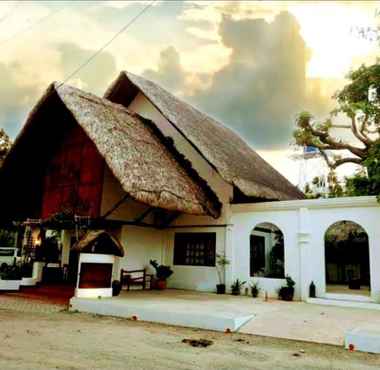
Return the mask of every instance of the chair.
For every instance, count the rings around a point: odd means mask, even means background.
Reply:
[[[120,281],[123,289],[124,286],[127,286],[127,290],[129,291],[131,286],[142,286],[143,290],[147,289],[147,285],[149,284],[149,288],[151,288],[151,284],[153,275],[149,274],[146,273],[146,269],[134,270],[127,270],[121,269],[120,277]]]

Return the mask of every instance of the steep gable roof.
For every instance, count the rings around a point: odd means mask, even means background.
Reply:
[[[142,93],[193,146],[219,173],[223,179],[237,188],[246,196],[274,200],[302,199],[304,195],[284,177],[256,153],[242,138],[233,131],[211,117],[201,112],[189,104],[182,101],[155,83],[144,78],[128,72],[122,72],[103,96],[110,100],[128,106],[138,92]]]
[[[124,190],[136,200],[160,208],[192,214],[219,216],[220,205],[213,193],[183,158],[161,134],[150,121],[130,112],[122,106],[66,85],[51,84],[44,95],[29,115],[23,129],[16,140],[2,167],[1,178],[6,181],[7,171],[15,166],[21,167],[27,163],[27,156],[32,156],[34,152],[22,153],[27,152],[25,144],[29,143],[41,133],[49,140],[49,133],[48,126],[58,124],[58,117],[64,113],[56,108],[51,110],[49,122],[38,120],[38,114],[51,105],[66,109],[94,143],[103,158]],[[37,134],[34,127],[39,125]]]

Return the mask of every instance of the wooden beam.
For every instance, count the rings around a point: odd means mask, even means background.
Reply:
[[[130,197],[129,194],[125,194],[119,201],[114,204],[114,206],[109,209],[101,218],[106,218],[110,215],[118,208]]]
[[[171,223],[182,214],[179,212],[174,212],[173,214],[169,214],[164,221],[162,225],[159,225],[159,228],[162,229],[167,228],[170,224]]]
[[[203,224],[198,225],[195,224],[191,225],[176,225],[170,226],[169,224],[166,228],[172,229],[183,228],[214,228],[212,227],[219,228],[224,228],[228,226],[233,226],[233,224],[207,224],[201,225]]]
[[[134,221],[136,222],[140,222],[144,220],[146,216],[147,217],[154,209],[157,209],[154,207],[149,207],[148,209],[143,212],[140,216],[136,217]]]

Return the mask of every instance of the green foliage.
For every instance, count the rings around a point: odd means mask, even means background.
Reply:
[[[288,275],[285,277],[286,283],[288,288],[294,288],[295,284],[294,280]]]
[[[0,271],[0,279],[5,280],[21,280],[22,276],[22,272],[20,266],[16,265],[14,265],[10,266],[5,264],[1,266]]]
[[[231,290],[233,294],[240,294],[241,289],[246,283],[246,281],[242,281],[238,279],[236,279],[231,286]]]
[[[230,264],[230,260],[223,254],[216,254],[216,268],[220,284],[224,284],[225,267]]]
[[[378,62],[372,66],[368,66],[363,65],[356,70],[350,72],[347,78],[352,81],[335,95],[335,96],[343,113],[344,112],[349,116],[360,110],[360,111],[373,117],[375,123],[379,124],[380,122],[380,63]],[[371,88],[377,92],[375,99],[369,99],[369,92]]]
[[[230,262],[228,258],[224,255],[218,254],[216,254],[216,262],[218,266],[225,266],[230,264]]]
[[[155,268],[156,274],[156,278],[159,280],[165,280],[170,277],[173,273],[173,271],[170,266],[163,265],[159,265],[157,261],[155,260],[150,260],[150,264]]]
[[[285,278],[286,280],[286,285],[281,287],[278,292],[279,298],[286,301],[292,301],[293,299],[295,282],[294,281],[288,274]]]
[[[369,149],[367,157],[363,160],[363,166],[365,167],[367,174],[363,170],[352,177],[348,178],[346,182],[346,195],[351,196],[376,195],[379,200],[380,194],[380,141],[378,141]]]
[[[363,65],[359,68],[350,72],[347,78],[350,82],[333,96],[338,105],[330,114],[328,118],[319,122],[314,120],[312,114],[304,111],[299,114],[296,120],[296,129],[294,133],[295,143],[300,146],[313,146],[318,148],[329,166],[333,170],[346,163],[355,163],[361,165],[365,170],[348,179],[345,190],[336,180],[334,171],[329,180],[329,196],[336,197],[351,195],[380,195],[380,166],[379,162],[380,156],[380,63],[379,59],[375,64],[368,66]],[[337,123],[341,128],[351,131],[350,135],[355,135],[356,142],[346,141],[341,137],[336,137],[331,129],[334,127],[333,120],[339,119],[342,114],[347,117],[346,121]],[[305,190],[307,198],[315,198],[321,195],[314,192],[312,186],[308,185]],[[344,154],[332,158],[327,155],[326,151]]]
[[[4,248],[13,247],[15,246],[15,233],[8,230],[2,229],[0,231],[0,247]]]
[[[256,298],[259,294],[261,290],[261,289],[258,283],[256,282],[254,283],[252,283],[250,289],[251,287],[251,294],[253,298]]]
[[[1,166],[5,158],[10,150],[12,145],[12,141],[11,140],[4,130],[5,129],[0,129],[0,166]]]

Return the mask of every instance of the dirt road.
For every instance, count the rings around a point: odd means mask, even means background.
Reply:
[[[236,334],[227,334],[129,321],[120,319],[65,312],[53,313],[29,313],[0,310],[0,370],[17,369],[27,370],[32,369],[114,369],[145,370],[212,369],[224,370],[255,369],[372,369],[380,368],[380,356],[360,353],[350,353],[338,347]],[[186,343],[182,343],[182,339],[202,339],[214,341],[211,346],[204,348],[195,348]]]

